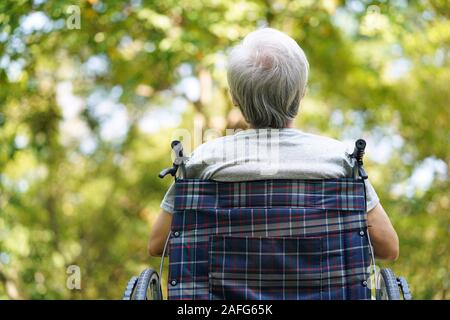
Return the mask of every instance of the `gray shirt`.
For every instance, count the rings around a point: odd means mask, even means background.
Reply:
[[[355,160],[349,156],[353,151],[353,145],[348,145],[333,139],[317,135],[306,133],[296,129],[287,128],[285,129],[251,129],[242,131],[206,142],[194,150],[186,164],[186,178],[209,179],[219,181],[244,181],[270,179],[322,179],[352,177],[355,173]],[[379,199],[374,189],[368,180],[366,180],[367,210],[371,210],[379,203]],[[161,203],[161,208],[170,213],[174,212],[174,200],[175,192],[173,183]]]

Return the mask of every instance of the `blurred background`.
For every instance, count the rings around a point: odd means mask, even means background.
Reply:
[[[231,46],[257,27],[272,26],[289,34],[301,45],[309,59],[311,68],[308,91],[295,126],[304,131],[325,135],[350,143],[361,136],[368,141],[366,169],[400,237],[401,251],[398,261],[386,265],[409,279],[415,299],[450,299],[449,252],[450,215],[449,150],[450,90],[450,2],[446,0],[394,1],[345,0],[267,0],[153,1],[1,0],[0,5],[0,299],[103,299],[120,298],[128,279],[147,266],[158,267],[159,259],[149,258],[146,252],[147,236],[159,209],[160,200],[171,181],[158,179],[158,172],[172,163],[169,144],[176,130],[183,129],[192,133],[192,139],[184,144],[190,150],[209,138],[203,134],[208,128],[225,135],[225,128],[246,128],[241,115],[230,103],[226,80],[226,56]],[[70,290],[67,285],[69,265],[79,266],[81,273],[81,290]]]

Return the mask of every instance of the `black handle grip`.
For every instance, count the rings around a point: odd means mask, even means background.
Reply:
[[[355,157],[359,164],[362,164],[362,160],[365,152],[366,143],[365,140],[361,139],[358,139],[355,143],[355,147],[353,152],[353,156]]]
[[[175,176],[177,169],[178,168],[172,167],[168,168],[167,168],[161,171],[158,175],[159,178],[163,178],[168,174],[173,175],[171,176]]]
[[[351,156],[356,159],[358,167],[358,172],[361,178],[363,179],[367,179],[369,177],[368,176],[363,166],[363,157],[365,153],[366,141],[362,139],[358,139],[355,143],[355,147],[352,155]]]
[[[171,147],[173,151],[177,154],[177,157],[183,157],[183,148],[181,142],[177,140],[173,140],[171,143]]]
[[[176,155],[175,160],[172,166],[172,167],[162,170],[159,174],[159,178],[163,178],[167,175],[169,174],[175,177],[179,166],[182,165],[183,153],[183,148],[181,142],[177,140],[173,140],[171,143],[171,147],[173,151],[174,151]]]

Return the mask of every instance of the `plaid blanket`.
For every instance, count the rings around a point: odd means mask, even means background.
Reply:
[[[367,299],[371,296],[366,281],[370,262],[366,220],[364,184],[362,180],[346,179],[314,180],[271,180],[240,182],[220,182],[186,179],[177,181],[175,206],[170,243],[169,283],[168,290],[169,299]]]

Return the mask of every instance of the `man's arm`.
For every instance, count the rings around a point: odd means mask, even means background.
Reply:
[[[149,255],[154,256],[160,256],[163,252],[165,243],[168,236],[170,232],[172,220],[172,214],[162,209],[153,225],[149,238],[148,245],[148,251]]]
[[[373,209],[368,212],[367,216],[369,231],[369,233],[375,256],[380,259],[391,260],[397,260],[399,253],[399,240],[396,232],[392,225],[388,216],[379,202]]]

